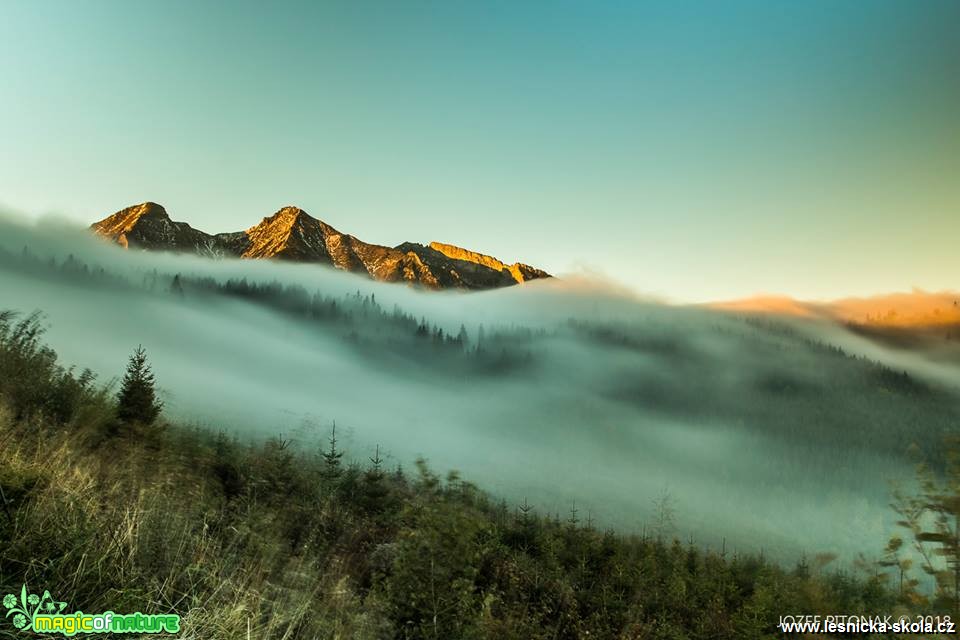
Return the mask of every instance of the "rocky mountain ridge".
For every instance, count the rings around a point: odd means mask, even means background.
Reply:
[[[188,253],[211,257],[234,257],[248,259],[277,259],[308,263],[324,264],[386,282],[405,282],[432,289],[453,288],[475,290],[508,286],[551,276],[544,271],[522,263],[506,264],[495,258],[452,245],[434,242],[428,245],[406,242],[394,247],[366,243],[351,235],[343,233],[297,207],[286,206],[245,231],[211,234],[195,229],[185,222],[173,221],[160,204],[145,202],[124,209],[92,225],[92,232],[125,248]]]

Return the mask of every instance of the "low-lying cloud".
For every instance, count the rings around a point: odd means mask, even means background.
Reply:
[[[511,501],[530,500],[541,514],[566,513],[575,502],[582,520],[590,513],[597,526],[639,532],[657,527],[654,499],[668,493],[677,517],[669,533],[700,542],[793,557],[802,552],[878,552],[891,528],[887,480],[910,476],[903,450],[917,438],[926,451],[957,416],[955,397],[939,387],[956,380],[956,370],[946,365],[935,371],[938,387],[919,380],[912,386],[878,366],[835,352],[834,345],[900,364],[902,356],[831,325],[751,322],[712,310],[673,307],[642,300],[625,292],[546,282],[481,293],[421,292],[315,266],[262,261],[216,260],[119,250],[63,222],[22,223],[8,216],[0,220],[0,308],[46,313],[49,341],[65,362],[92,368],[105,381],[120,374],[132,349],[143,343],[165,396],[167,416],[247,436],[286,435],[305,447],[318,446],[335,419],[350,455],[363,460],[377,443],[405,467],[421,455],[437,470],[455,469],[484,488]],[[268,300],[230,294],[225,284],[240,281],[255,286],[275,282],[341,303],[337,322],[292,312],[284,297],[300,299],[285,289]],[[467,340],[453,345],[405,330],[408,315],[454,337],[463,325]],[[183,294],[170,287],[179,274]]]

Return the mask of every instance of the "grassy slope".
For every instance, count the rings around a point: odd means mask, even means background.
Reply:
[[[669,541],[620,536],[597,531],[583,523],[559,522],[498,504],[459,477],[438,478],[423,466],[408,474],[377,470],[372,463],[331,465],[318,452],[296,451],[278,439],[249,444],[176,426],[147,430],[117,425],[113,401],[84,375],[60,370],[53,353],[42,346],[36,324],[0,315],[0,482],[8,504],[0,517],[0,593],[17,592],[24,581],[35,591],[45,589],[70,603],[70,610],[175,612],[184,617],[183,638],[381,638],[774,638],[777,615],[790,613],[893,612],[900,606],[880,580],[831,573],[817,561],[787,571],[755,557],[730,557]],[[0,621],[0,636],[13,628]]]

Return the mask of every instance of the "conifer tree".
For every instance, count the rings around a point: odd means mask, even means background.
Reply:
[[[182,297],[184,296],[184,292],[181,280],[180,274],[178,272],[174,277],[171,283],[170,288],[170,292],[175,295]]]
[[[518,519],[522,527],[526,527],[529,523],[531,519],[530,513],[532,509],[532,507],[528,502],[527,498],[525,498],[523,504],[518,506]]]
[[[369,458],[372,466],[364,473],[363,503],[370,512],[378,512],[383,510],[388,493],[388,489],[385,482],[385,475],[382,469],[383,460],[380,455],[379,446],[377,444],[375,455]]]
[[[118,397],[118,405],[117,416],[121,422],[128,425],[139,424],[145,426],[151,426],[156,420],[162,409],[162,402],[157,399],[155,391],[155,378],[147,361],[145,349],[140,345],[130,358]]]
[[[579,511],[576,507],[576,503],[573,501],[570,511],[569,510],[570,515],[567,521],[569,525],[573,528],[577,528],[580,521],[578,515]]]
[[[532,507],[525,498],[523,503],[517,507],[518,514],[517,519],[519,527],[518,536],[519,548],[526,553],[530,552],[536,545],[537,539],[537,520]]]
[[[369,458],[373,466],[367,471],[367,476],[379,480],[383,478],[382,465],[383,460],[380,455],[379,450],[379,443],[376,447],[374,456]]]
[[[337,450],[336,425],[334,420],[329,441],[331,447],[326,451],[322,452],[322,456],[324,463],[323,475],[326,479],[331,480],[338,478],[341,472],[340,462],[344,452]]]

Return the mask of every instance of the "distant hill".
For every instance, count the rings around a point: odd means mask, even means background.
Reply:
[[[853,297],[824,302],[806,302],[783,296],[764,296],[710,304],[713,308],[744,313],[753,313],[796,316],[819,316],[833,319],[848,324],[874,328],[905,329],[933,328],[960,325],[960,292],[940,292],[934,293],[918,290],[904,293],[897,293],[859,298]]]
[[[387,282],[406,282],[432,289],[458,289],[479,290],[509,286],[551,276],[544,271],[522,263],[506,264],[493,257],[451,245],[433,242],[428,245],[406,242],[394,247],[366,243],[351,235],[343,233],[299,208],[288,205],[245,231],[211,234],[195,229],[186,223],[173,221],[161,205],[150,201],[124,209],[92,225],[91,229],[97,234],[127,248],[188,253],[212,257],[234,257],[252,259],[276,259],[329,265],[339,269],[365,275],[375,280]]]

